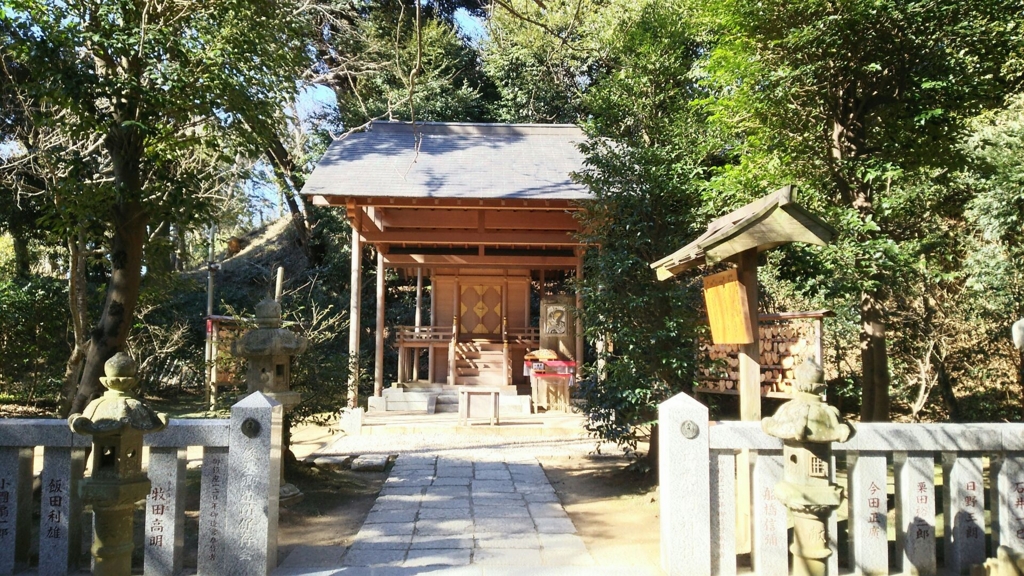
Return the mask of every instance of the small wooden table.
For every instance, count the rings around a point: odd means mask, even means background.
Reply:
[[[458,425],[468,425],[471,418],[476,416],[470,411],[473,404],[473,398],[477,396],[489,396],[488,400],[484,405],[487,413],[483,417],[487,417],[491,425],[499,425],[499,401],[500,389],[487,387],[464,387],[459,392],[459,412]]]

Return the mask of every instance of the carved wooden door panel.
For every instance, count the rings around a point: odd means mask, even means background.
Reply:
[[[469,285],[461,287],[460,304],[460,335],[468,339],[500,337],[502,320],[502,285]]]

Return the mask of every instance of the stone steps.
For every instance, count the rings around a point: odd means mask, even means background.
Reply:
[[[442,412],[458,412],[458,391],[461,386],[433,385],[428,388],[424,387],[413,389],[393,387],[384,389],[380,398],[368,398],[368,410],[373,412],[386,411],[424,412],[430,414]],[[530,397],[518,394],[517,386],[498,386],[501,391],[499,398],[499,414],[530,414]]]

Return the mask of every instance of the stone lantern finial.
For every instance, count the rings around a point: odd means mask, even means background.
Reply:
[[[131,357],[123,352],[118,352],[104,364],[105,377],[100,378],[101,383],[108,389],[101,397],[89,403],[81,414],[72,415],[69,419],[69,424],[73,431],[80,434],[98,436],[109,435],[130,430],[142,433],[157,432],[167,425],[167,415],[154,412],[142,401],[133,396],[137,385],[137,365]]]
[[[261,328],[279,328],[282,323],[282,308],[279,302],[270,298],[263,300],[256,305],[255,310],[257,325]]]

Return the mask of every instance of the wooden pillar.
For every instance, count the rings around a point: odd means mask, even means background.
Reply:
[[[506,269],[503,280],[502,291],[502,314],[501,325],[503,348],[503,370],[505,385],[508,386],[512,384],[511,360],[510,355],[510,347],[508,339],[508,273]]]
[[[385,285],[386,271],[382,252],[378,246],[377,253],[376,312],[375,354],[374,387],[374,395],[378,397],[382,396],[384,380],[384,345],[385,309]]]
[[[577,378],[583,365],[584,353],[584,346],[583,327],[581,318],[578,315],[574,323],[575,329],[575,358],[577,369]],[[577,254],[576,274],[577,286],[583,280],[583,271],[582,252]],[[582,295],[577,287],[575,303],[577,310],[581,310],[583,305]]]
[[[739,373],[740,415],[742,421],[759,421],[761,417],[761,403],[759,349],[759,311],[757,277],[757,250],[754,248],[740,253],[737,270],[739,282],[746,293],[749,312],[747,318],[753,339],[752,343],[739,346]],[[737,456],[736,464],[737,514],[737,552],[741,553],[750,552],[752,543],[751,538],[752,521],[751,514],[751,456],[749,451],[743,449]]]
[[[422,268],[417,268],[416,304],[415,313],[415,328],[418,335],[419,329],[422,325],[422,311],[423,289],[423,272]],[[420,348],[414,348],[412,354],[413,354],[412,363],[412,377],[413,381],[419,381],[419,370]]]
[[[434,383],[435,373],[435,348],[433,345],[433,337],[431,337],[431,341],[427,350],[428,358],[428,372],[427,381],[432,384]],[[438,325],[436,314],[436,306],[437,286],[432,278],[431,283],[430,316],[430,326],[434,327]]]
[[[546,275],[544,269],[539,269],[539,295],[542,299],[546,294]]]
[[[448,385],[455,385],[457,373],[456,366],[456,348],[458,344],[459,331],[459,327],[461,312],[460,307],[461,289],[459,277],[456,275],[454,283],[453,304],[452,339],[449,348],[448,371]]]
[[[359,403],[358,392],[360,335],[361,284],[362,280],[361,257],[362,246],[359,231],[360,220],[359,215],[362,211],[357,211],[353,219],[352,234],[351,260],[350,301],[350,326],[349,347],[350,369],[348,396],[348,406],[355,409]]]
[[[739,373],[740,413],[742,421],[761,421],[761,403],[759,349],[759,330],[757,268],[757,249],[751,249],[740,253],[737,272],[739,281],[746,293],[749,313],[747,318],[753,339],[752,343],[741,345],[739,351]]]

